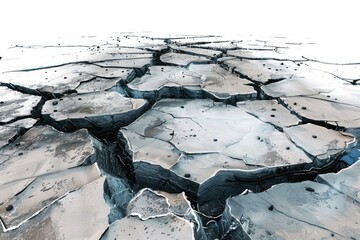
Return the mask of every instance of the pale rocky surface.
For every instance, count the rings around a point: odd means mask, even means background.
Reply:
[[[241,108],[250,114],[256,117],[265,122],[270,123],[280,128],[282,128],[297,125],[300,123],[300,120],[284,107],[275,100],[256,100],[252,101],[238,102],[237,107]]]
[[[186,68],[167,66],[158,66],[150,67],[148,73],[143,76],[143,77],[135,79],[127,85],[130,93],[133,97],[139,97],[148,99],[153,101],[161,98],[172,97],[182,98],[185,97],[189,98],[193,97],[202,96],[211,98],[222,101],[234,102],[238,100],[251,99],[256,97],[256,92],[252,86],[250,86],[251,82],[245,79],[238,77],[215,64],[209,64],[205,65],[201,64],[193,64]]]
[[[112,224],[101,239],[112,239],[117,238],[121,239],[125,238],[134,239],[143,239],[147,237],[150,239],[195,239],[194,236],[198,239],[206,239],[206,237],[199,218],[191,207],[184,194],[172,194],[160,191],[156,192],[150,189],[142,189],[129,203],[127,209],[127,217],[116,221]]]
[[[69,38],[39,39],[32,42],[23,40],[0,52],[0,193],[0,239],[208,239],[360,239],[359,194],[360,119],[359,56],[345,49],[317,43],[307,39],[294,39],[278,36],[252,36],[174,35],[145,33],[117,33],[107,36],[81,36]]]
[[[41,97],[22,93],[15,91],[3,86],[0,86],[0,123],[3,124],[12,122],[25,117],[31,117],[33,111],[40,103]]]
[[[210,100],[176,100],[166,99],[157,102],[152,108],[127,127],[120,130],[119,139],[125,141],[129,153],[132,157],[137,181],[154,187],[174,190],[185,189],[200,198],[224,197],[236,188],[238,192],[246,189],[239,188],[235,183],[232,188],[228,181],[234,178],[234,175],[246,178],[251,178],[252,173],[256,170],[265,174],[270,174],[278,167],[310,163],[313,161],[296,144],[303,148],[301,142],[297,143],[298,139],[292,139],[290,128],[287,135],[275,129],[272,125],[262,122],[239,108],[219,103],[215,103]],[[314,159],[315,166],[321,166],[326,164],[337,156],[337,151],[326,151],[326,157],[318,157],[318,152],[305,149]],[[339,143],[339,150],[347,148],[347,144],[355,141],[352,136],[344,137],[343,143]],[[318,141],[322,141],[322,131],[328,131],[327,129],[320,127]],[[311,138],[311,130],[305,130],[304,132]],[[210,187],[213,182],[217,182],[216,187]],[[161,186],[160,182],[166,182],[166,185]],[[206,193],[211,188],[213,193]],[[329,144],[330,140],[322,144]],[[319,146],[321,150],[323,145]]]
[[[197,56],[188,54],[179,53],[172,52],[168,53],[167,53],[160,56],[160,60],[164,63],[167,64],[171,64],[181,66],[186,66],[190,64],[191,63],[209,63],[210,61],[210,59],[201,56]]]
[[[289,184],[287,183],[277,185],[261,193],[250,193],[238,196],[228,199],[226,207],[223,215],[221,221],[223,237],[227,239],[337,239],[358,239],[360,236],[358,224],[360,220],[360,214],[358,210],[358,203],[356,203],[344,195],[326,185],[309,181]]]
[[[128,125],[131,122],[140,116],[148,107],[148,101],[143,99],[134,99],[125,97],[118,93],[113,91],[106,91],[108,92],[103,92],[80,95],[70,95],[57,100],[57,99],[47,101],[42,108],[42,114],[45,119],[47,119],[55,126],[59,129],[74,129],[89,128],[104,129],[117,128]]]

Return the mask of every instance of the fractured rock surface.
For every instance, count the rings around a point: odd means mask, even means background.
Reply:
[[[130,202],[127,210],[128,216],[113,223],[105,234],[102,239],[126,238],[135,239],[143,239],[147,237],[151,239],[206,239],[200,221],[198,217],[183,194],[171,194],[164,192],[155,192],[150,189],[142,189]]]
[[[0,193],[0,239],[271,239],[360,239],[359,222],[359,158],[360,120],[359,57],[343,48],[329,47],[307,40],[289,39],[285,37],[162,35],[147,33],[115,33],[110,36],[80,36],[76,38],[40,39],[11,46],[0,53]]]
[[[119,137],[125,141],[134,165],[137,180],[152,187],[165,188],[176,188],[172,182],[184,189],[192,192],[199,196],[205,195],[216,196],[226,195],[226,187],[230,187],[227,179],[233,179],[235,175],[250,178],[256,168],[260,172],[275,171],[276,167],[309,163],[313,161],[285,135],[277,130],[272,126],[261,121],[238,108],[220,103],[215,103],[210,100],[172,100],[168,99],[159,101],[148,111],[126,128],[121,129]],[[215,181],[218,187],[210,187]],[[321,165],[327,163],[320,161],[316,162]],[[206,192],[211,188],[213,193]]]
[[[89,135],[87,130],[83,129],[73,133],[62,133],[48,126],[39,126],[31,129],[15,141],[1,148],[0,159],[0,185],[14,181],[43,175],[78,166],[83,164],[87,164],[95,162],[97,158],[101,158],[101,143]]]
[[[206,57],[192,55],[188,54],[184,54],[180,53],[170,52],[171,53],[167,53],[160,56],[160,60],[165,63],[172,64],[180,66],[186,66],[191,63],[206,63],[210,62],[210,59],[204,58]]]
[[[3,86],[0,86],[0,123],[2,124],[11,122],[16,120],[20,118],[30,117],[34,108],[38,106],[42,97],[25,94],[15,91]]]
[[[166,66],[157,66],[151,67],[148,73],[142,77],[134,80],[128,84],[128,88],[132,96],[145,98],[153,100],[157,100],[161,98],[172,97],[199,97],[204,96],[223,101],[232,101],[255,98],[256,93],[252,86],[250,86],[251,82],[245,79],[238,77],[222,68],[218,65],[214,64],[201,65],[195,64],[185,68]]]
[[[1,75],[1,83],[21,89],[32,94],[57,96],[62,95],[68,92],[73,92],[75,91],[81,93],[98,91],[110,89],[120,82],[129,80],[133,78],[135,74],[132,69],[122,68],[112,68],[102,67],[91,64],[71,64],[67,65],[49,68],[32,70],[33,71],[28,71],[6,72]]]
[[[227,239],[329,239],[333,238],[340,239],[358,239],[360,235],[358,224],[360,220],[359,205],[344,195],[326,185],[309,181],[299,183],[285,184],[277,185],[266,191],[261,193],[250,193],[234,197],[227,200],[227,205],[221,220],[223,228],[223,235]]]
[[[42,113],[44,117],[49,119],[52,123],[60,129],[77,129],[86,128],[107,129],[113,128],[115,129],[128,124],[141,115],[148,108],[148,101],[141,99],[135,99],[127,98],[116,92],[112,91],[106,91],[108,92],[103,92],[80,95],[75,95],[47,101],[42,108]]]
[[[85,185],[79,190],[70,193],[41,212],[33,218],[30,219],[18,228],[14,230],[2,234],[5,239],[99,239],[108,226],[108,220],[107,215],[109,211],[109,207],[107,206],[103,197],[103,185],[106,178],[101,177]]]

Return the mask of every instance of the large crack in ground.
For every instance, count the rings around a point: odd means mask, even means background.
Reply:
[[[360,177],[355,171],[358,167],[360,130],[358,71],[359,64],[343,59],[339,62],[321,52],[314,55],[319,46],[312,43],[293,42],[283,38],[254,39],[213,36],[176,36],[162,37],[145,34],[118,34],[107,39],[85,37],[62,44],[29,45],[25,43],[8,48],[0,57],[0,133],[0,199],[1,239],[146,239],[294,239],[317,239],[321,238],[360,239],[360,233],[357,225],[360,221],[358,192]]]

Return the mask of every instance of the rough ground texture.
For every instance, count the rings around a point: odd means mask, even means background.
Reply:
[[[332,56],[332,51],[309,41],[298,41],[276,37],[263,38],[206,36],[158,36],[142,34],[115,34],[109,38],[86,37],[14,44],[0,54],[0,239],[219,239],[360,239],[360,161],[359,139],[360,135],[360,59]]]

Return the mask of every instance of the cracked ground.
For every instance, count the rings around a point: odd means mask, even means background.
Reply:
[[[176,35],[160,36],[149,33],[115,34],[109,37],[85,36],[67,39],[56,39],[35,45],[26,43],[9,46],[0,56],[0,218],[1,222],[0,239],[204,239],[360,239],[360,153],[358,141],[360,137],[360,60],[346,55],[336,55],[316,42],[293,40],[282,37],[269,38]]]

